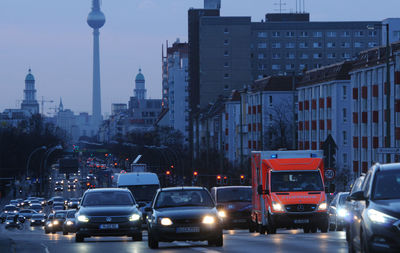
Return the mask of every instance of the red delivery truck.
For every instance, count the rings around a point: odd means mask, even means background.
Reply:
[[[323,151],[300,150],[298,151],[253,151],[251,159],[252,179],[252,207],[250,227],[249,228],[250,232],[257,231],[262,234],[266,232],[270,234],[276,233],[276,228],[302,228],[305,233],[312,232],[319,230],[325,234],[328,230],[328,205],[325,192],[334,192],[334,185],[331,185],[330,190],[324,187],[324,176]]]

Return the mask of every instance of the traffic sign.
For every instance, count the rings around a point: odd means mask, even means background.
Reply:
[[[400,152],[400,148],[378,148],[377,151],[377,153],[384,154],[397,154],[395,153],[399,154]]]
[[[335,170],[331,168],[327,168],[324,173],[326,179],[329,180],[333,180],[335,177]]]

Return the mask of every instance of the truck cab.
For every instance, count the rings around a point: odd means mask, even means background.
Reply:
[[[256,230],[262,234],[266,232],[270,234],[274,234],[278,228],[303,228],[305,233],[312,232],[319,230],[324,233],[328,231],[329,218],[327,211],[327,202],[324,184],[324,178],[323,151],[310,151],[302,150],[300,151],[253,151],[252,154],[252,207],[250,230],[252,232]]]

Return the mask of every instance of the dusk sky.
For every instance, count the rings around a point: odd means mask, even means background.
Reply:
[[[91,113],[92,89],[92,31],[85,21],[91,8],[91,0],[0,0],[0,111],[9,108],[19,108],[23,96],[24,80],[30,66],[36,79],[37,97],[39,101],[42,96],[47,100],[54,100],[56,103],[45,103],[45,111],[50,112],[52,107],[57,107],[61,96],[65,107],[72,110],[76,113],[86,111]],[[187,11],[190,7],[199,8],[203,7],[203,0],[102,0],[102,10],[106,17],[106,23],[100,31],[100,47],[102,107],[103,114],[110,114],[111,103],[127,103],[134,90],[134,79],[140,66],[145,74],[148,97],[161,98],[161,46],[167,39],[172,44],[178,37],[182,42],[187,40]],[[376,21],[391,17],[400,17],[400,0],[337,0],[333,1],[323,0],[306,0],[306,11],[310,12],[312,21]],[[253,21],[260,21],[267,12],[276,12],[274,3],[280,1],[264,0],[222,0],[221,16],[251,16]],[[295,11],[295,0],[287,0],[284,9]]]

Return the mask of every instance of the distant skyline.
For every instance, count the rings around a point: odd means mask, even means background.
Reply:
[[[0,0],[0,111],[9,108],[19,108],[23,98],[24,80],[30,67],[36,80],[37,97],[39,104],[42,96],[47,100],[55,100],[53,104],[45,103],[45,111],[49,112],[51,107],[58,107],[60,96],[65,107],[76,112],[91,112],[92,94],[92,31],[86,23],[86,19],[91,7],[91,0],[70,0],[66,1],[56,0]],[[134,80],[140,67],[145,77],[148,97],[161,99],[161,46],[167,39],[171,45],[178,37],[183,42],[187,41],[187,12],[189,8],[202,8],[204,0],[102,0],[102,8],[107,20],[100,32],[100,50],[102,105],[103,114],[109,114],[111,110],[111,103],[128,103],[129,97],[133,96]],[[334,1],[306,0],[305,9],[310,13],[311,21],[373,21],[399,17],[400,0],[375,1],[355,0],[338,0]],[[280,7],[273,4],[280,1],[254,0],[246,1],[238,0],[222,0],[221,16],[251,16],[253,21],[260,21],[268,13],[275,12]],[[295,11],[295,0],[286,0],[286,12]]]

